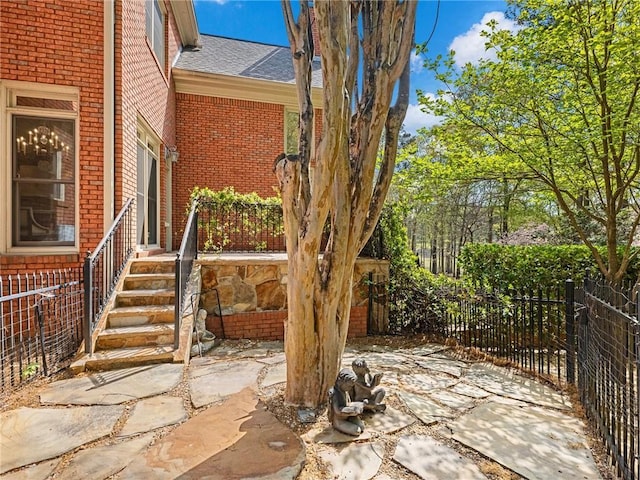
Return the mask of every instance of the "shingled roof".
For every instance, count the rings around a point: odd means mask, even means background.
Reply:
[[[197,72],[257,79],[294,84],[295,80],[290,48],[202,34],[200,36],[201,48],[184,49],[176,63],[174,68]],[[322,77],[319,59],[315,59],[312,66],[312,87],[322,87]]]

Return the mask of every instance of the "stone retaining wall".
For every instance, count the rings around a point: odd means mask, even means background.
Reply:
[[[284,322],[287,316],[287,267],[286,254],[223,254],[199,257],[198,262],[201,266],[201,286],[200,307],[207,311],[207,328],[219,337],[281,340],[284,334]],[[369,271],[377,277],[389,278],[389,266],[387,261],[362,258],[357,261],[355,271],[349,337],[366,336],[367,330],[369,288],[368,283]],[[222,324],[219,317],[220,309],[222,314]],[[220,305],[218,309],[218,297]]]

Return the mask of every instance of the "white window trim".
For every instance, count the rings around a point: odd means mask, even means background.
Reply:
[[[165,74],[167,59],[167,43],[165,37],[165,29],[168,13],[163,1],[159,0],[145,0],[145,35],[149,46],[156,60],[161,71]],[[155,37],[155,5],[157,4],[162,14],[162,26],[163,58],[158,58],[156,51],[156,47],[154,39]],[[150,36],[149,33],[146,29],[146,9],[149,8],[149,4],[153,10],[153,15],[151,25],[152,31]]]
[[[156,215],[157,235],[157,243],[147,245],[146,247],[152,249],[160,247],[161,243],[161,203],[162,199],[161,184],[161,177],[160,170],[162,166],[161,149],[163,143],[146,121],[142,117],[138,117],[136,133],[136,150],[138,143],[144,143],[145,152],[149,153],[148,144],[153,144],[157,151],[154,155],[156,159],[156,175],[158,202]],[[136,243],[139,247],[137,235],[137,226],[136,229]],[[138,206],[136,203],[136,213]],[[137,157],[136,164],[137,166]]]
[[[4,234],[0,234],[0,254],[29,255],[42,255],[75,254],[79,252],[79,233],[80,229],[79,200],[80,195],[79,180],[80,169],[79,164],[79,127],[80,123],[79,100],[79,88],[74,87],[7,80],[0,80],[0,135],[3,135],[5,148],[0,151],[0,172],[4,173],[0,182],[0,204],[4,204],[5,208],[0,208],[0,225],[6,225]],[[13,227],[12,216],[12,155],[13,141],[11,137],[12,114],[29,114],[64,119],[70,119],[75,121],[74,172],[74,189],[75,193],[74,206],[75,211],[74,222],[74,245],[58,246],[54,245],[38,246],[12,246],[12,231]],[[16,99],[20,96],[71,101],[76,103],[77,111],[68,111],[17,106]]]

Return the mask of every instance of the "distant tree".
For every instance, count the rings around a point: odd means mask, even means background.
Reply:
[[[640,57],[636,54],[640,40],[640,2],[633,0],[602,1],[598,0],[508,0],[519,28],[515,33],[497,30],[495,23],[487,38],[487,46],[496,52],[496,61],[483,60],[477,65],[469,64],[457,73],[452,57],[445,61],[438,77],[447,83],[449,89],[436,105],[425,97],[425,103],[445,118],[445,126],[467,132],[493,148],[501,149],[527,169],[534,179],[552,194],[558,207],[579,239],[589,248],[602,274],[611,282],[618,282],[623,278],[633,254],[631,247],[640,223],[640,107],[638,100],[640,85]],[[604,232],[605,255],[597,247],[599,238],[592,235],[594,223]]]
[[[345,345],[350,315],[353,272],[357,256],[368,240],[378,220],[394,169],[399,135],[409,100],[409,61],[414,42],[416,1],[344,1],[314,0],[315,16],[319,33],[323,80],[322,133],[315,155],[315,167],[310,169],[314,110],[311,100],[311,68],[314,52],[308,1],[302,0],[296,21],[289,1],[283,0],[282,5],[293,57],[300,115],[298,155],[279,156],[275,168],[282,196],[288,259],[288,315],[285,331],[285,352],[287,360],[287,383],[285,397],[287,402],[314,407],[326,402],[326,394],[336,377]],[[327,223],[329,234],[326,247],[321,252],[321,240]],[[378,148],[384,135],[383,152],[378,162]]]

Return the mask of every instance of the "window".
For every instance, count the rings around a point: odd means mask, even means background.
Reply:
[[[142,124],[137,127],[137,196],[136,200],[137,220],[137,244],[143,248],[159,246],[159,217],[160,213],[159,192],[159,156],[160,142],[147,126]]]
[[[149,43],[156,56],[157,59],[161,66],[163,71],[165,67],[164,52],[164,14],[161,6],[159,0],[146,0],[145,4],[146,22],[146,35]]]
[[[68,88],[58,89],[54,87],[15,83],[6,88],[6,113],[11,145],[7,161],[10,173],[7,194],[10,209],[0,214],[8,215],[8,247],[76,246],[76,172],[77,92]]]

